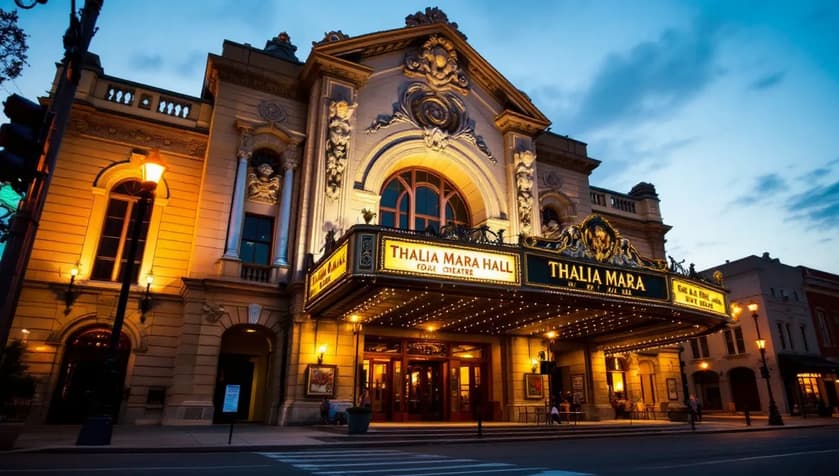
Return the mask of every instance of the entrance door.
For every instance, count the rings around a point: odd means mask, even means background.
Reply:
[[[99,411],[98,395],[109,394],[112,399],[108,404],[116,423],[123,392],[103,387],[106,383],[102,377],[105,373],[104,363],[108,353],[111,331],[103,328],[82,330],[68,339],[57,386],[52,399],[48,421],[52,423],[67,424],[81,424],[87,416]],[[125,373],[130,352],[130,340],[122,333],[119,342],[117,352],[117,366],[116,389],[122,389],[124,385]]]
[[[450,370],[449,388],[450,398],[451,420],[456,421],[470,421],[474,420],[476,416],[473,410],[473,403],[486,401],[483,394],[484,390],[481,384],[481,365],[476,363],[454,362]]]
[[[443,363],[438,361],[409,361],[407,370],[408,382],[408,404],[407,411],[409,420],[434,421],[443,420],[444,411],[443,404],[444,397],[443,390]]]
[[[393,392],[391,363],[389,360],[385,361],[378,361],[374,360],[371,363],[368,381],[370,395],[373,413],[372,417],[374,421],[392,421],[392,404]]]
[[[220,354],[217,374],[217,383],[214,398],[214,423],[225,423],[225,416],[222,412],[226,385],[239,385],[239,398],[237,411],[234,418],[238,420],[248,420],[250,411],[254,365],[249,356],[236,354]]]

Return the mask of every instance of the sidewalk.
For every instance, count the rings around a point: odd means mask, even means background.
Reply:
[[[267,451],[294,448],[305,448],[414,445],[423,444],[489,442],[581,438],[599,438],[646,434],[691,433],[690,424],[660,420],[609,420],[597,422],[580,422],[576,425],[565,423],[551,426],[502,422],[484,422],[482,438],[477,437],[477,423],[372,423],[368,434],[361,435],[347,435],[346,426],[298,426],[284,427],[250,424],[234,425],[231,444],[228,444],[230,425],[194,426],[114,426],[111,446],[76,446],[75,442],[79,429],[78,425],[43,425],[26,427],[16,442],[15,452],[62,452],[85,453],[118,452],[204,452],[231,451]],[[713,415],[696,424],[696,433],[762,431],[833,425],[839,425],[839,418],[816,418],[784,417],[784,426],[769,426],[766,416],[753,416],[751,426],[746,426],[743,416],[719,416]]]

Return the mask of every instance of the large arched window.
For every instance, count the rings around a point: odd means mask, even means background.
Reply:
[[[416,230],[434,229],[439,230],[441,226],[451,223],[464,226],[470,226],[468,209],[460,193],[453,184],[431,171],[420,169],[412,169],[397,173],[388,180],[383,188],[380,204],[380,224],[384,226]]]
[[[125,255],[130,245],[130,239],[135,225],[134,210],[140,197],[141,183],[135,180],[128,180],[120,183],[111,190],[93,268],[91,274],[91,279],[106,281],[122,281],[122,271],[126,263]],[[140,265],[145,247],[151,213],[153,208],[150,202],[140,224],[141,228],[132,280],[136,283],[140,270]]]

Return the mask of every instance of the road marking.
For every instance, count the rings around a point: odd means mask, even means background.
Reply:
[[[112,467],[104,468],[100,467],[88,468],[59,468],[37,469],[30,468],[14,469],[0,469],[0,473],[51,473],[86,472],[132,471],[174,471],[181,470],[185,471],[208,470],[220,470],[224,471],[257,468],[273,467],[272,465],[264,464],[253,464],[255,465],[199,466],[162,466],[136,467]]]
[[[573,476],[581,473],[545,472],[548,468],[540,467],[518,467],[513,464],[500,462],[482,462],[478,460],[408,452],[397,450],[362,450],[328,450],[281,452],[259,452],[258,454],[312,473],[321,476],[346,475],[352,474],[365,475],[387,474],[405,476],[454,475],[501,473],[512,474],[517,473],[540,474],[544,476]]]
[[[671,465],[647,466],[635,468],[626,468],[630,470],[638,471],[652,469],[668,469],[693,466],[706,465],[725,464],[750,461],[781,458],[795,456],[822,454],[833,453],[839,452],[839,449],[829,449],[827,450],[820,450],[796,452],[770,455],[757,456],[737,458],[732,458],[686,463]]]

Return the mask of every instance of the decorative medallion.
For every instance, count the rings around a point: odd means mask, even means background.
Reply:
[[[628,267],[652,269],[658,271],[667,271],[667,263],[663,260],[642,257],[628,239],[622,237],[616,229],[604,218],[598,215],[591,215],[580,224],[567,227],[561,233],[558,239],[554,240],[533,237],[529,237],[523,242],[526,247],[543,250],[550,250],[567,257],[587,259],[602,263]]]
[[[278,102],[272,101],[261,101],[258,106],[258,112],[260,117],[267,122],[274,124],[284,122],[287,117],[287,113]]]
[[[433,89],[443,89],[449,87],[456,89],[465,95],[468,91],[469,81],[465,74],[458,64],[458,58],[453,43],[444,37],[437,35],[433,35],[425,42],[419,55],[407,55],[405,59],[404,72],[409,75],[424,77]]]
[[[469,118],[463,101],[457,96],[449,92],[433,92],[425,83],[413,82],[408,85],[402,95],[400,102],[394,105],[394,111],[391,116],[381,115],[367,128],[366,133],[374,133],[395,123],[404,122],[422,129],[426,145],[433,150],[438,151],[444,150],[448,145],[448,141],[463,139],[473,144],[487,156],[492,163],[496,163],[496,159],[489,150],[482,137],[475,134],[475,122]]]
[[[343,176],[348,156],[348,150],[351,128],[349,121],[357,106],[351,105],[345,100],[333,100],[329,102],[328,117],[328,134],[326,148],[326,196],[333,200],[337,200],[342,186]]]
[[[532,233],[532,214],[534,199],[532,191],[533,185],[533,164],[536,158],[535,152],[526,149],[513,153],[517,193],[517,202],[520,224],[523,232],[528,235]]]

